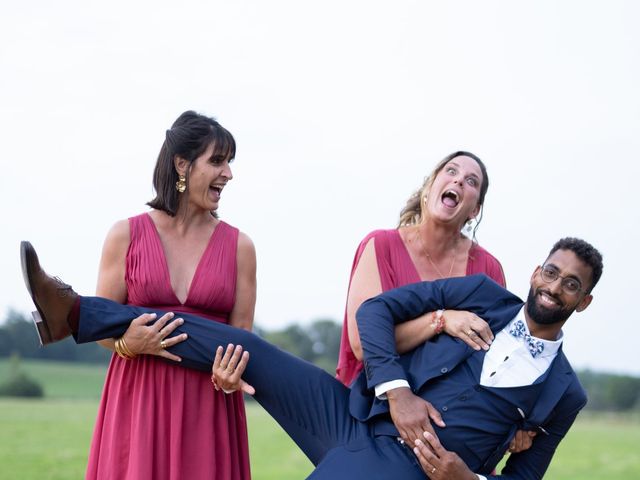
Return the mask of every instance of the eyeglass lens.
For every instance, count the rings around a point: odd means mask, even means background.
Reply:
[[[568,294],[574,294],[578,292],[581,288],[580,283],[576,279],[570,278],[561,277],[555,269],[546,266],[541,269],[541,275],[544,281],[551,283],[560,277],[562,279],[561,281],[561,285],[564,291]]]

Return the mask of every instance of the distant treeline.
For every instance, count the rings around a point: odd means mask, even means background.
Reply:
[[[107,363],[111,357],[111,352],[95,343],[77,345],[71,338],[49,345],[45,348],[40,347],[36,331],[32,321],[28,316],[14,310],[9,310],[5,321],[0,324],[0,358],[9,357],[14,354],[22,358],[91,363]],[[310,326],[291,325],[281,330],[269,331],[257,327],[253,330],[265,339],[296,355],[320,366],[328,371],[333,372],[338,354],[341,327],[332,320],[316,320]]]
[[[107,363],[111,356],[111,352],[94,343],[78,345],[70,338],[43,348],[40,347],[35,329],[30,319],[17,311],[10,310],[4,323],[0,324],[0,359],[16,355],[22,358],[91,363]],[[307,325],[293,324],[279,330],[266,330],[259,327],[255,328],[256,333],[272,343],[284,349],[333,373],[338,355],[341,326],[331,319],[319,319]],[[619,411],[640,410],[640,377],[596,372],[584,370],[577,372],[581,382],[587,391],[589,399],[586,409],[604,411]]]

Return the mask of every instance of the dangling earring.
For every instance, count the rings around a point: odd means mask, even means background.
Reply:
[[[179,173],[179,178],[175,185],[176,185],[176,190],[180,193],[184,193],[186,189],[186,179],[184,175],[180,174]]]

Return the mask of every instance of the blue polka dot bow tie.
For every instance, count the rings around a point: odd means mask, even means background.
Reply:
[[[544,349],[544,345],[541,341],[533,339],[528,332],[524,323],[522,320],[517,320],[511,327],[509,331],[510,334],[517,338],[522,338],[527,345],[529,351],[533,358],[542,353]]]

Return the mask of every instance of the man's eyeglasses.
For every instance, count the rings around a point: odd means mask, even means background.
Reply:
[[[575,278],[561,276],[556,268],[547,265],[543,265],[540,271],[541,278],[547,283],[553,283],[559,278],[561,278],[561,287],[564,292],[569,295],[575,295],[583,290],[581,282]]]

